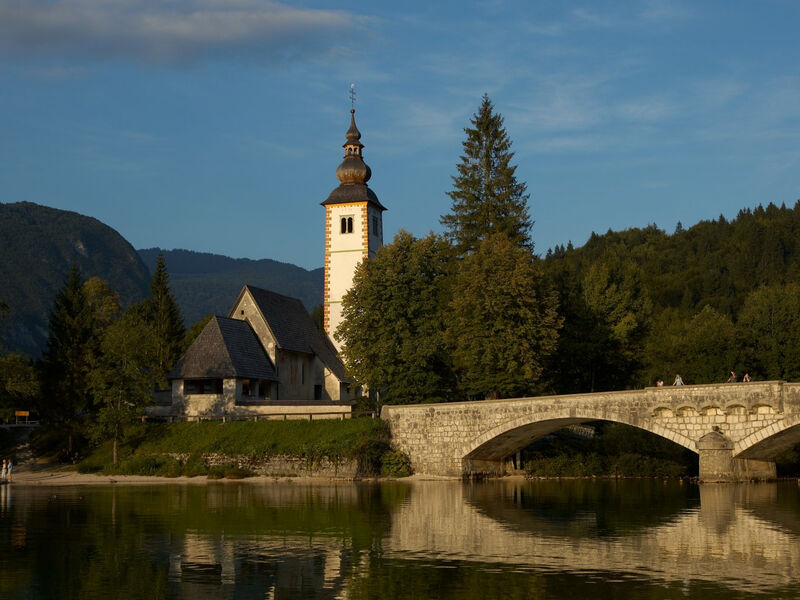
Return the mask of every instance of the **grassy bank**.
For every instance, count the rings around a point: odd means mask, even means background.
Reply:
[[[300,457],[310,465],[324,459],[336,463],[346,460],[356,460],[360,475],[403,475],[396,472],[389,473],[385,470],[396,464],[396,454],[390,450],[388,429],[383,421],[365,418],[348,420],[231,422],[157,423],[142,424],[132,429],[121,445],[119,465],[113,466],[110,442],[89,449],[89,455],[78,464],[78,471],[86,473],[180,476],[241,477],[249,475],[247,471],[236,466],[239,457],[257,460],[278,456]],[[209,455],[222,455],[230,458],[230,463],[209,467],[205,458]]]

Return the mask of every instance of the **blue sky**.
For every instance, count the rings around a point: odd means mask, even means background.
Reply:
[[[655,224],[671,233],[679,219],[685,226],[767,202],[794,204],[800,193],[800,2],[773,0],[754,2],[447,2],[283,3],[249,0],[0,0],[0,202],[30,201],[94,216],[118,230],[136,247],[186,248],[248,258],[272,258],[311,268],[322,266],[324,200],[333,188],[349,118],[348,86],[357,83],[357,121],[373,176],[370,184],[388,210],[383,219],[388,242],[400,227],[419,235],[440,230],[439,217],[450,209],[449,191],[468,122],[486,92],[502,115],[513,143],[518,179],[527,183],[537,252],[568,241],[582,245],[592,232]]]

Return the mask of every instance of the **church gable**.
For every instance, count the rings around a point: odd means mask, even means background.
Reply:
[[[339,358],[335,349],[326,336],[319,331],[300,300],[257,287],[244,285],[230,313],[231,318],[247,321],[255,331],[271,360],[277,365],[281,362],[278,352],[305,355],[310,358],[316,357],[334,376],[342,382],[348,383],[343,363]]]
[[[245,285],[240,292],[229,314],[229,318],[245,321],[249,324],[255,332],[261,344],[272,362],[276,364],[277,358],[277,339],[269,324],[262,313],[252,294],[250,287]]]

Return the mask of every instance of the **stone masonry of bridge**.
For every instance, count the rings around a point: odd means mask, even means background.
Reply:
[[[501,475],[505,473],[506,459],[535,440],[565,426],[599,420],[624,423],[659,435],[698,453],[700,478],[705,481],[724,481],[775,478],[775,455],[800,442],[800,383],[764,382],[645,388],[640,390],[437,404],[405,405],[385,405],[380,416],[389,423],[393,446],[409,455],[416,473],[447,476]]]

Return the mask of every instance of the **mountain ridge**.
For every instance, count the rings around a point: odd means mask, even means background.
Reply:
[[[93,217],[28,202],[0,203],[0,297],[9,305],[10,313],[0,325],[0,346],[8,350],[17,351],[32,357],[38,357],[46,344],[49,329],[48,318],[56,295],[62,287],[73,264],[77,265],[84,280],[96,276],[109,282],[111,288],[119,293],[121,302],[126,305],[143,299],[148,294],[150,274],[132,245],[117,231]]]
[[[324,275],[323,268],[308,270],[293,264],[267,259],[233,258],[218,254],[181,249],[168,250],[156,247],[137,250],[140,257],[148,268],[153,271],[159,252],[163,255],[170,278],[170,286],[180,306],[187,326],[210,314],[227,315],[243,285],[248,284],[300,299],[308,311],[322,303],[322,291]]]

